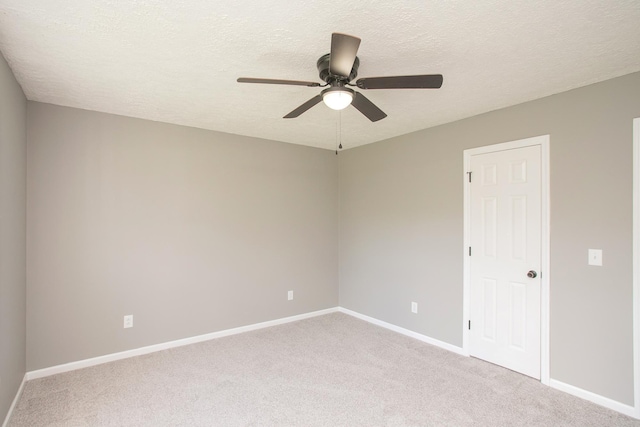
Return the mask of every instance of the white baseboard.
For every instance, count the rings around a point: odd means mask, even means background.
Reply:
[[[467,357],[462,348],[418,333],[377,319],[339,306],[338,311],[390,330],[416,339],[424,342]]]
[[[110,362],[151,353],[172,348],[178,347],[201,342],[260,329],[292,322],[336,312],[340,309],[337,307],[302,314],[244,326],[211,333],[172,341],[106,355],[64,364],[27,372],[25,376],[26,380],[30,380],[49,376]]]
[[[549,386],[553,388],[567,393],[607,408],[616,411],[634,418],[639,418],[634,407],[597,394],[557,380],[550,379]]]
[[[25,383],[27,379],[25,374],[12,403],[5,417],[2,427],[7,427],[9,421],[12,415],[14,409],[22,393]]]

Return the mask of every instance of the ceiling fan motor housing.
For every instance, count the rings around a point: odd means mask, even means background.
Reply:
[[[348,78],[341,76],[332,75],[329,71],[330,65],[330,54],[328,53],[319,58],[317,62],[317,66],[319,73],[320,79],[330,84],[334,82],[342,81],[343,82],[349,82],[356,78],[359,65],[359,59],[360,58],[356,57],[350,74]]]

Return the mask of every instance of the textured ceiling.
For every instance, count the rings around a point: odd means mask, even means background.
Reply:
[[[331,0],[302,2],[253,0],[238,2],[218,0],[0,0],[0,48],[30,100],[331,149],[336,145],[339,113],[319,104],[295,120],[281,117],[321,91],[317,88],[236,83],[237,76],[319,81],[315,61],[329,51],[331,32],[341,32],[361,37],[359,77],[443,73],[445,82],[440,90],[368,90],[364,94],[389,116],[373,124],[351,106],[342,112],[342,140],[346,149],[545,96],[640,70],[640,0],[491,0],[479,1],[401,0],[344,2]]]

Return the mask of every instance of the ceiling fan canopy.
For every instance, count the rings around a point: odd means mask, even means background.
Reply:
[[[241,83],[250,83],[292,85],[312,87],[327,87],[321,92],[283,117],[286,118],[296,118],[323,100],[331,109],[340,110],[352,105],[371,121],[375,122],[388,116],[361,93],[350,88],[356,87],[362,90],[377,89],[436,89],[441,87],[443,82],[443,76],[439,74],[377,77],[371,77],[358,79],[355,84],[351,83],[357,76],[360,63],[357,53],[361,39],[350,35],[339,33],[333,33],[331,41],[331,51],[318,59],[316,64],[320,78],[325,84],[307,81],[253,78],[240,77],[236,80]]]

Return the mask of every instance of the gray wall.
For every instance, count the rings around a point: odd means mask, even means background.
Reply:
[[[463,150],[471,148],[546,134],[551,134],[551,337],[550,348],[551,378],[579,387],[633,406],[632,300],[632,118],[640,116],[640,72],[609,81],[344,152],[340,159],[340,305],[458,346],[462,345],[463,203]],[[604,267],[587,266],[587,248],[603,248]],[[419,302],[419,314],[410,314],[410,301]]]
[[[27,102],[21,88],[15,79],[3,56],[0,53],[0,421],[4,419],[25,374],[26,307],[25,303],[26,281],[25,275],[26,267],[26,236],[26,128]]]
[[[30,370],[336,306],[338,302],[337,259],[338,229],[338,163],[334,152],[306,147],[50,105],[28,102],[28,137],[27,332],[27,366]],[[134,328],[123,329],[123,315],[134,314]],[[287,290],[294,290],[294,301],[287,301]]]

